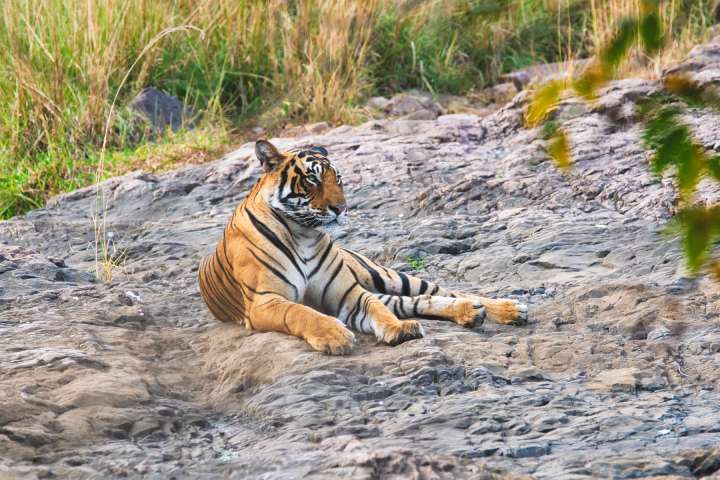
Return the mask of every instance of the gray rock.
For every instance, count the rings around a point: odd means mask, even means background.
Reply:
[[[428,93],[416,91],[411,91],[399,94],[389,99],[382,97],[373,97],[368,100],[367,105],[370,110],[383,117],[398,118],[402,118],[406,120],[433,120],[442,114],[442,108]]]
[[[152,87],[149,87],[142,90],[129,104],[129,108],[138,114],[148,122],[156,132],[162,132],[169,128],[174,132],[179,131],[182,127],[192,129],[194,126],[193,118],[194,114],[190,108],[185,106],[181,101],[165,92]]]
[[[649,174],[638,127],[617,126],[615,114],[658,86],[646,80],[614,82],[588,112],[571,99],[558,106],[572,139],[575,170],[562,175],[546,159],[538,132],[521,128],[526,92],[486,118],[466,113],[425,120],[376,120],[357,127],[315,128],[300,138],[275,139],[281,149],[316,143],[325,146],[344,178],[350,209],[350,227],[336,232],[337,242],[387,264],[411,271],[407,256],[424,258],[415,275],[455,288],[490,296],[506,295],[530,303],[531,322],[522,328],[489,323],[469,330],[441,321],[423,321],[426,338],[389,348],[362,334],[351,356],[331,358],[310,350],[303,341],[277,333],[255,332],[214,321],[204,306],[196,286],[197,264],[213,247],[237,202],[252,188],[260,173],[251,143],[217,161],[158,176],[135,172],[100,184],[109,201],[105,223],[115,249],[112,282],[94,281],[95,257],[92,215],[97,195],[92,186],[54,198],[47,207],[0,224],[0,448],[3,453],[0,477],[107,478],[529,478],[550,479],[717,475],[720,413],[720,298],[713,280],[686,277],[679,243],[660,234],[677,205],[671,178],[657,180]],[[710,112],[694,111],[687,116],[699,141],[710,147],[720,138],[720,122]],[[702,198],[717,202],[720,189],[711,182],[702,185]],[[708,63],[701,68],[711,77],[717,69]]]

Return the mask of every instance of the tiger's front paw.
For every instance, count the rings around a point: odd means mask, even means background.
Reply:
[[[379,340],[390,345],[397,345],[406,341],[421,338],[424,336],[424,331],[421,325],[418,321],[411,320],[401,321],[398,320],[387,325],[383,328],[381,332],[377,332]]]
[[[306,341],[316,350],[332,355],[341,355],[349,353],[354,345],[356,340],[354,334],[346,328],[338,324],[329,326],[323,331],[306,337]]]

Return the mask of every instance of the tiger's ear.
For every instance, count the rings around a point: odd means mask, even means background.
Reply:
[[[326,157],[328,156],[328,151],[323,147],[319,146],[315,146],[310,149],[312,151],[318,153],[323,156]]]
[[[265,140],[258,140],[255,145],[255,153],[265,172],[269,172],[273,170],[282,163],[283,156],[273,144]]]

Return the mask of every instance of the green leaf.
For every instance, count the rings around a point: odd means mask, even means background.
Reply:
[[[637,20],[633,18],[625,18],[620,23],[613,37],[600,53],[599,59],[603,68],[607,71],[606,75],[610,77],[614,76],[616,70],[622,60],[627,56],[628,52],[637,38],[638,24]]]
[[[677,155],[677,169],[678,187],[681,194],[687,198],[694,192],[701,177],[704,166],[704,156],[701,150],[697,146],[693,144],[692,140],[688,135],[683,138],[678,139],[679,144],[675,148]]]
[[[720,111],[720,96],[716,90],[712,88],[705,88],[686,74],[674,74],[666,76],[663,80],[663,86],[665,90],[680,98],[687,104],[692,107],[710,107]]]
[[[653,56],[660,51],[663,45],[664,41],[661,23],[659,15],[657,11],[655,11],[643,16],[640,22],[639,29],[640,36],[645,53],[651,56]]]
[[[594,100],[597,96],[597,90],[601,88],[610,79],[603,70],[603,68],[598,62],[594,62],[587,66],[581,75],[581,76],[573,81],[572,86],[576,93],[587,100]]]
[[[678,108],[671,106],[666,106],[653,109],[645,113],[648,118],[642,138],[648,148],[656,150],[660,148],[666,143],[667,139],[680,125],[678,118],[680,112]],[[655,158],[652,163],[654,173],[661,174],[672,162],[672,157],[664,156],[660,159]]]
[[[541,135],[543,139],[548,140],[554,135],[559,127],[558,122],[554,121],[547,121],[543,123]]]
[[[691,106],[698,106],[700,107],[704,105],[703,94],[704,93],[703,88],[688,75],[684,74],[667,75],[663,80],[663,86],[666,90],[682,99],[686,103]]]
[[[712,244],[720,238],[720,206],[706,207],[695,206],[681,210],[676,217],[675,221],[679,226],[682,237],[682,244],[687,264],[690,271],[696,274],[707,261]]]
[[[705,167],[709,174],[716,180],[720,180],[720,155],[713,156],[715,157],[706,158]]]
[[[706,158],[703,149],[694,142],[690,129],[680,119],[680,110],[673,106],[664,106],[655,110],[655,115],[648,120],[643,134],[643,142],[650,148],[655,150],[655,154],[651,160],[651,169],[656,175],[660,175],[671,166],[676,166],[678,187],[683,198],[687,199],[695,190],[704,170],[708,170],[711,175],[720,174],[720,165],[710,163]]]
[[[566,86],[565,80],[554,80],[547,83],[534,93],[525,114],[525,123],[527,127],[532,127],[536,126],[546,118],[551,111],[555,109],[562,93]]]
[[[549,142],[547,150],[557,167],[564,171],[569,171],[572,165],[572,160],[570,154],[570,147],[568,138],[566,132],[561,128],[557,128]]]

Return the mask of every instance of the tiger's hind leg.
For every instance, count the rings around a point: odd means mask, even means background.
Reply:
[[[458,293],[462,297],[477,301],[483,304],[488,317],[494,322],[499,324],[516,325],[523,325],[527,323],[528,317],[528,310],[527,306],[513,299],[494,299]]]
[[[468,298],[422,295],[413,297],[384,294],[374,294],[384,304],[399,318],[423,318],[447,320],[468,328],[472,327],[477,323],[482,324],[486,315],[486,310],[482,302]]]
[[[384,267],[356,252],[341,248],[340,251],[348,265],[352,268],[363,287],[372,292],[394,296],[409,297],[413,298],[424,295],[435,297],[464,298],[483,304],[488,319],[498,324],[522,325],[527,322],[528,314],[527,306],[513,299],[493,299],[449,290],[434,283]]]

